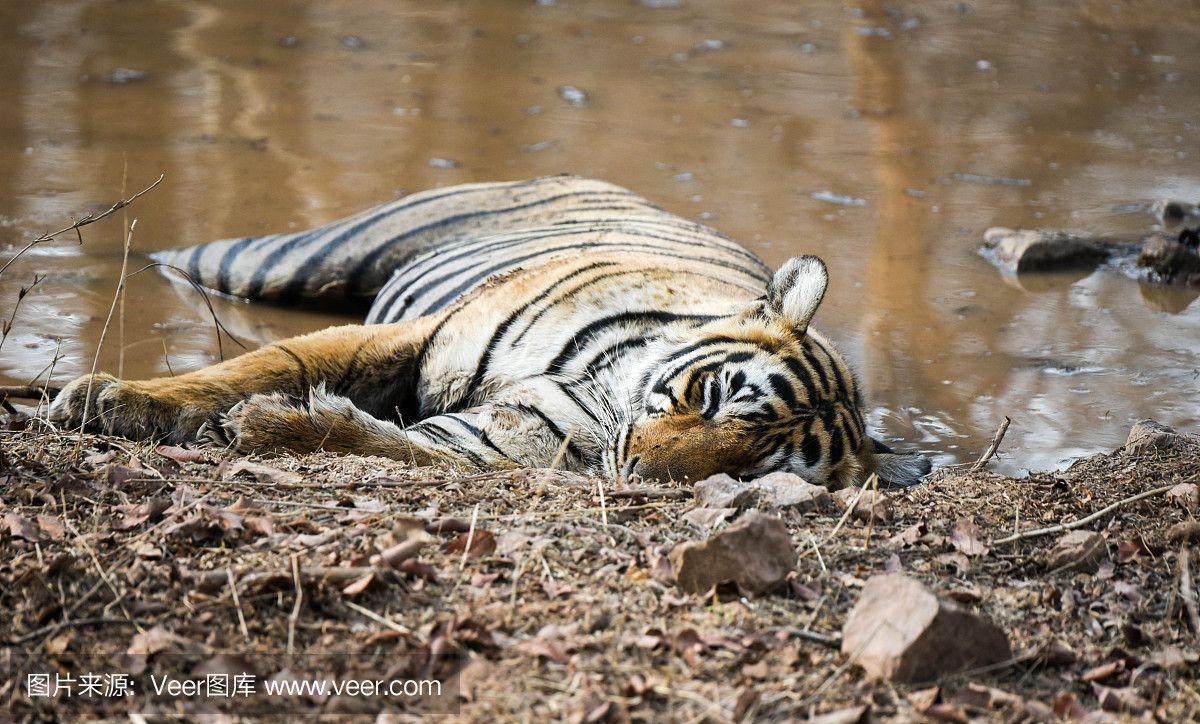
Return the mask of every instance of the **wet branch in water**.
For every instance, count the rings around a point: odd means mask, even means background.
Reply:
[[[156,181],[130,197],[118,200],[107,210],[97,215],[88,213],[70,225],[54,232],[44,234],[32,240],[0,268],[0,277],[7,270],[9,266],[35,245],[49,241],[62,234],[72,231],[76,231],[79,243],[83,243],[82,235],[79,230],[83,227],[101,220],[130,205],[136,200],[156,187],[164,180],[166,174],[161,174]]]

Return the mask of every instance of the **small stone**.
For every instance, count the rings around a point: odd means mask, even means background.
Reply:
[[[1171,488],[1166,494],[1167,500],[1186,509],[1194,509],[1200,506],[1200,486],[1194,483],[1180,483]]]
[[[1015,273],[1084,268],[1093,268],[1108,258],[1109,252],[1104,242],[1089,236],[1058,230],[1017,230],[1000,227],[988,228],[984,235],[985,247],[994,253],[996,263],[1006,270]]]
[[[590,100],[588,94],[583,90],[573,86],[567,85],[563,85],[558,88],[558,92],[560,97],[569,104],[578,108],[586,106]]]
[[[738,509],[750,507],[754,507],[758,501],[759,492],[757,487],[739,481],[724,473],[720,473],[709,477],[696,483],[693,488],[695,507],[700,508],[733,508]]]
[[[744,591],[752,595],[764,594],[781,585],[795,566],[797,558],[789,533],[781,519],[752,511],[733,524],[706,540],[680,543],[669,554],[673,571],[680,587],[689,593],[703,594],[722,581],[733,581]]]
[[[865,490],[858,501],[852,514],[854,518],[863,521],[870,521],[873,517],[876,522],[891,522],[891,505],[887,495],[871,490]],[[831,497],[840,510],[846,510],[854,499],[859,494],[860,488],[843,488],[833,493]]]
[[[1059,539],[1047,555],[1047,567],[1052,570],[1066,569],[1092,573],[1096,572],[1103,560],[1108,558],[1106,543],[1102,535],[1093,531],[1077,530],[1068,532]]]
[[[1178,235],[1174,234],[1155,233],[1143,240],[1142,245],[1137,261],[1138,266],[1151,269],[1163,282],[1184,284],[1189,286],[1200,285],[1200,253],[1186,244],[1180,242]]]
[[[345,35],[340,40],[341,44],[345,47],[352,50],[361,50],[366,48],[367,44],[362,38],[356,35]]]
[[[827,487],[812,484],[795,474],[781,471],[768,474],[755,480],[752,485],[759,491],[758,497],[766,506],[774,508],[793,508],[803,511],[818,509],[827,506],[831,500]]]
[[[965,610],[953,602],[941,600],[920,582],[900,574],[886,574],[873,577],[867,581],[843,628],[841,650],[873,677],[902,683],[932,681],[947,675],[1008,660],[1012,654],[1006,634],[987,618]]]
[[[429,159],[429,165],[432,167],[442,169],[452,169],[460,167],[461,163],[455,160],[436,157]]]
[[[1158,449],[1165,449],[1173,447],[1179,442],[1180,435],[1172,428],[1161,424],[1151,419],[1145,419],[1133,424],[1124,447],[1125,452],[1132,454],[1139,454]]]
[[[126,84],[144,80],[148,77],[148,73],[142,70],[120,67],[118,67],[106,76],[107,81],[114,84]]]

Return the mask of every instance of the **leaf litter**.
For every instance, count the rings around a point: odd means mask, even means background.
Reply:
[[[0,470],[4,523],[0,528],[0,680],[13,681],[25,656],[69,672],[102,665],[113,671],[194,678],[221,672],[254,671],[261,679],[431,677],[445,682],[451,694],[436,700],[303,696],[256,700],[253,708],[236,699],[161,699],[141,690],[126,698],[30,697],[22,685],[5,690],[6,708],[16,719],[141,718],[151,720],[298,715],[389,721],[442,715],[450,719],[613,721],[799,719],[1051,720],[1056,717],[1177,721],[1200,715],[1194,682],[1200,662],[1200,633],[1190,627],[1196,592],[1181,590],[1181,550],[1196,538],[1194,496],[1152,497],[1128,503],[1081,529],[1103,534],[1108,553],[1094,570],[1051,569],[1046,558],[1061,532],[997,543],[1014,532],[1076,521],[1143,490],[1198,482],[1200,442],[1186,435],[1173,447],[1090,456],[1063,470],[1018,478],[948,469],[913,489],[882,489],[832,537],[842,513],[837,503],[777,511],[798,557],[785,583],[753,599],[725,581],[692,595],[676,585],[669,554],[679,543],[707,540],[755,511],[693,512],[690,496],[628,492],[601,505],[595,480],[544,469],[465,474],[380,459],[327,455],[246,459],[218,449],[144,445],[107,437],[65,435],[28,421],[2,433],[5,467]],[[872,681],[839,649],[841,629],[868,578],[889,571],[902,573],[998,624],[1009,638],[1015,657],[1004,665],[907,685]]]

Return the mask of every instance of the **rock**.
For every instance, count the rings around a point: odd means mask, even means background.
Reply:
[[[1169,490],[1166,495],[1167,500],[1186,509],[1194,509],[1200,506],[1200,486],[1194,483],[1180,483]]]
[[[920,582],[900,574],[884,574],[869,579],[843,627],[841,650],[873,677],[902,683],[931,681],[943,676],[1008,660],[1012,654],[1006,634],[988,619],[963,609],[953,602],[941,600]]]
[[[872,519],[872,513],[876,522],[891,522],[891,505],[887,495],[870,490],[863,492],[852,514],[854,518],[863,521],[868,521]],[[847,509],[859,492],[860,488],[844,488],[833,493],[832,497],[835,504],[843,511]]]
[[[558,88],[559,96],[570,105],[579,108],[586,106],[589,102],[590,98],[586,91],[570,85],[563,85]]]
[[[1152,204],[1149,210],[1166,230],[1175,230],[1189,221],[1195,219],[1200,219],[1200,206],[1173,200],[1160,200]]]
[[[1181,243],[1181,236],[1156,233],[1144,239],[1137,261],[1137,266],[1149,268],[1165,282],[1189,285],[1200,285],[1200,253],[1185,243]],[[1185,229],[1183,235],[1190,233]]]
[[[1173,447],[1179,442],[1180,436],[1173,428],[1161,424],[1151,419],[1143,419],[1133,425],[1128,436],[1124,449],[1127,453],[1139,454],[1158,449],[1165,449]]]
[[[768,592],[784,582],[787,576],[794,568],[797,558],[789,533],[781,519],[754,511],[705,541],[692,541],[679,544],[669,554],[674,574],[681,588],[690,593],[703,594],[719,582],[731,580],[747,593],[758,595]]]
[[[726,474],[717,474],[696,483],[693,488],[695,507],[719,509],[730,508],[740,509],[753,508],[796,508],[803,511],[811,510],[828,504],[830,497],[827,488],[809,483],[799,476],[784,472],[774,472],[748,483],[739,481]]]
[[[994,227],[988,229],[984,235],[985,246],[995,254],[995,261],[1003,268],[1010,272],[1019,273],[1079,268],[1093,268],[1108,258],[1110,253],[1108,244],[1089,235],[1059,230],[1034,230]]]
[[[739,509],[753,506],[757,503],[759,491],[755,486],[739,481],[724,473],[720,473],[709,477],[696,483],[693,488],[695,507],[702,508],[732,508]]]
[[[758,496],[764,505],[774,508],[794,508],[804,511],[812,510],[828,505],[831,499],[827,487],[812,484],[795,474],[786,472],[774,472],[755,480],[753,484],[759,492]]]
[[[1065,569],[1094,573],[1099,567],[1102,561],[1108,558],[1106,543],[1102,535],[1091,531],[1077,530],[1068,532],[1059,539],[1047,555],[1047,567],[1052,570]]]

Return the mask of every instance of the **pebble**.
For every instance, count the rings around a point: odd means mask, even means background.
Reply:
[[[126,84],[145,80],[148,76],[148,72],[141,70],[121,67],[117,67],[104,78],[111,83],[118,84]]]
[[[563,85],[558,88],[559,96],[566,102],[575,107],[583,107],[587,105],[590,99],[588,94],[583,90],[571,85]]]
[[[758,508],[811,510],[826,506],[831,502],[828,488],[812,484],[795,474],[786,472],[774,472],[750,482],[739,481],[726,474],[717,474],[696,483],[693,488],[695,508],[737,509]]]
[[[887,495],[870,490],[865,490],[859,499],[852,514],[854,518],[863,521],[870,521],[873,515],[875,521],[885,523],[891,520],[891,504]],[[832,497],[834,503],[843,511],[848,508],[851,503],[858,494],[860,489],[852,487],[842,489],[835,492]]]

